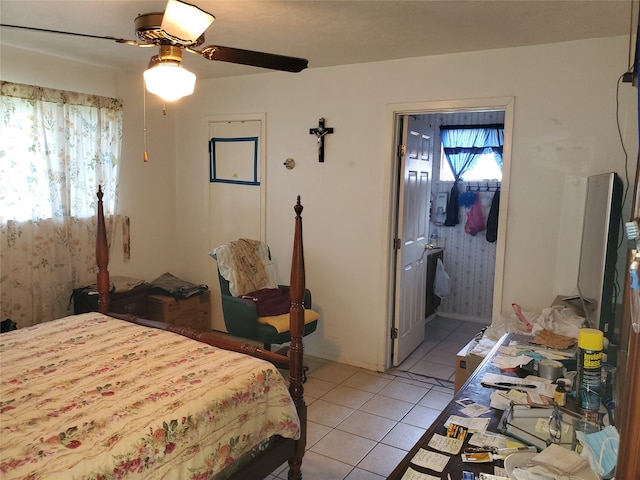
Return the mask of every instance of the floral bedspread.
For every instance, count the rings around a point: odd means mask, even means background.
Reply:
[[[266,437],[276,434],[289,438],[299,438],[299,420],[283,377],[271,364],[248,356],[212,347],[172,333],[136,325],[93,313],[64,318],[0,335],[0,477],[4,479],[209,479]]]

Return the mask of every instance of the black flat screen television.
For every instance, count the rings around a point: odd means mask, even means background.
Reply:
[[[580,253],[578,280],[578,289],[588,326],[601,330],[610,341],[614,340],[615,330],[616,294],[616,271],[618,239],[621,226],[622,193],[623,185],[617,173],[606,173],[588,177]]]

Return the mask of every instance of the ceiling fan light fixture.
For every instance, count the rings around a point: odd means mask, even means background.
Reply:
[[[214,21],[215,17],[195,6],[178,0],[168,0],[167,5],[162,20],[161,29],[169,35],[178,39],[196,42],[199,38]]]
[[[151,93],[159,96],[167,101],[173,101],[192,94],[195,87],[196,75],[185,68],[178,62],[161,60],[144,72],[144,77],[146,89]]]

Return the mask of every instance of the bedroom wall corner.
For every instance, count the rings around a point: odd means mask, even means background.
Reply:
[[[151,281],[165,272],[175,272],[177,268],[175,255],[176,193],[175,173],[176,169],[175,140],[175,106],[169,105],[163,115],[163,101],[158,97],[144,91],[141,74],[129,74],[121,73],[118,77],[119,94],[125,105],[125,113],[120,178],[120,212],[130,218],[130,243],[131,259],[125,259],[122,252],[122,228],[117,229],[118,236],[112,246],[110,257],[110,270],[112,274],[131,276]],[[144,133],[143,96],[146,96],[146,143]],[[148,154],[148,162],[143,161],[145,149]]]

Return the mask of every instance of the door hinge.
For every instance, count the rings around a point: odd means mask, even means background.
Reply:
[[[393,246],[394,250],[400,250],[401,248],[401,239],[399,238],[395,238],[394,240],[394,244]]]
[[[397,339],[398,337],[398,329],[394,327],[392,327],[391,330],[391,338],[393,339]]]
[[[401,144],[399,145],[398,146],[398,155],[402,157],[404,157],[406,154],[406,145]]]

